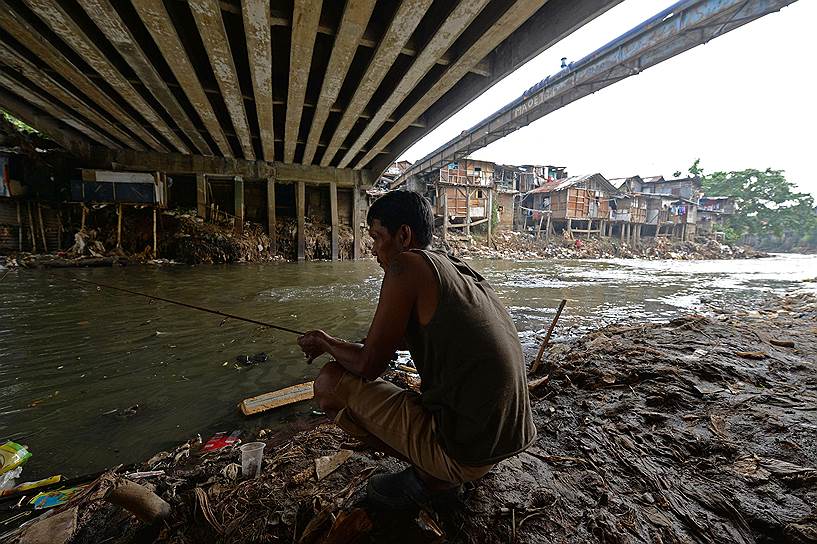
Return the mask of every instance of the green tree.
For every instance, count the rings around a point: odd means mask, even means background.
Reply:
[[[692,165],[688,170],[689,174],[694,177],[702,177],[704,172],[700,166],[701,158],[696,158]]]
[[[796,233],[802,236],[810,233],[817,228],[817,218],[814,214],[814,198],[809,194],[796,191],[794,185],[785,178],[784,171],[769,168],[763,171],[752,169],[728,172],[717,172],[702,177],[704,194],[715,196],[733,196],[737,209],[735,214],[729,218],[728,226],[740,234],[781,236],[785,233]],[[694,168],[701,172],[698,159],[690,170]]]

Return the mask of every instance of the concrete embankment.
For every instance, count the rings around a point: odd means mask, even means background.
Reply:
[[[706,315],[691,315],[660,323],[622,322],[548,348],[544,366],[529,378],[538,436],[535,444],[526,451],[497,465],[486,477],[467,488],[461,504],[447,513],[427,510],[396,515],[370,510],[363,499],[366,477],[375,472],[399,469],[401,464],[355,442],[329,422],[286,439],[273,439],[264,431],[256,438],[267,443],[260,478],[243,480],[240,475],[238,449],[230,446],[204,454],[196,440],[155,456],[136,469],[160,472],[136,480],[171,507],[151,525],[106,499],[115,485],[114,470],[85,495],[63,507],[74,542],[129,542],[131,538],[155,538],[162,542],[249,542],[272,541],[321,542],[593,542],[813,542],[816,532],[817,476],[814,407],[817,403],[817,297],[807,294],[767,298],[741,309],[709,308]],[[388,377],[407,387],[418,387],[418,376],[403,370],[391,370]]]

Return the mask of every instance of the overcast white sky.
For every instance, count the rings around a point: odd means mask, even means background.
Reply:
[[[671,176],[676,169],[685,172],[698,156],[705,171],[773,168],[786,170],[787,178],[817,197],[817,174],[812,162],[817,154],[817,74],[815,56],[817,52],[817,0],[800,0],[781,11],[758,20],[565,107],[471,155],[475,158],[511,164],[550,164],[566,166],[571,175],[599,172],[610,178],[639,174]],[[559,71],[561,56],[574,62],[674,3],[666,0],[626,0],[517,70],[407,151],[400,159],[417,160],[522,94],[528,88],[546,76]]]

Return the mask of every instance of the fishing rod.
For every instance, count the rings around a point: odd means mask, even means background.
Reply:
[[[100,288],[105,288],[114,290],[151,299],[165,302],[221,316],[227,318],[239,320],[266,327],[302,336],[306,333],[285,327],[264,322],[207,308],[152,295],[147,294],[127,289],[99,283],[78,278],[73,278],[76,281],[96,286]]]
[[[7,269],[0,279],[0,281],[4,280],[6,276],[10,273],[11,269]]]

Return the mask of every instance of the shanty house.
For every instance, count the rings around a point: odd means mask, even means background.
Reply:
[[[698,202],[698,224],[697,231],[701,234],[708,234],[713,232],[714,225],[722,225],[725,219],[729,216],[734,214],[736,208],[734,198],[727,196],[702,196]]]
[[[601,232],[602,223],[609,221],[610,199],[618,190],[602,175],[598,173],[590,175],[577,176],[551,181],[527,193],[522,200],[523,206],[534,213],[541,212],[545,213],[554,227],[562,227],[572,236],[573,232],[596,233]],[[573,221],[584,221],[586,229],[573,229]],[[593,227],[593,221],[597,221],[595,231]]]

